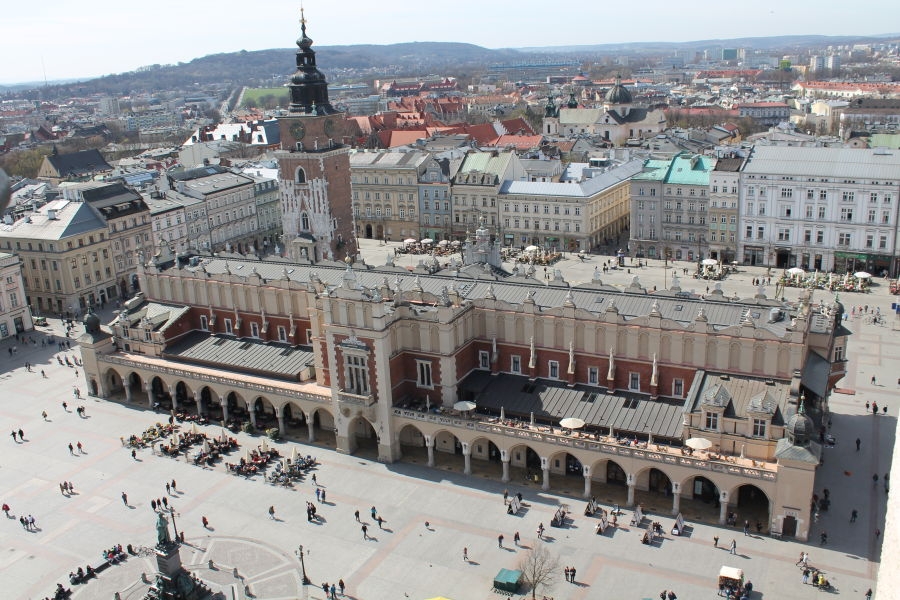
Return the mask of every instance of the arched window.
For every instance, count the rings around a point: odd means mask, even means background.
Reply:
[[[306,177],[305,172],[302,167],[297,167],[295,175],[295,183],[306,183]]]
[[[301,217],[302,223],[302,229],[307,232],[310,228],[309,223],[309,218],[307,214],[308,213],[303,213]]]

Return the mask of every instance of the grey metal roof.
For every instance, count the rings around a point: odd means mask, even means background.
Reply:
[[[193,332],[166,350],[163,355],[167,358],[195,363],[212,365],[241,372],[263,373],[282,378],[297,380],[300,373],[306,366],[313,364],[314,358],[312,351],[301,347],[294,347],[283,344],[267,343],[261,340],[240,338],[223,335],[212,335],[202,332]]]
[[[628,320],[649,315],[655,302],[661,317],[675,321],[685,326],[693,322],[701,308],[709,324],[718,329],[739,325],[748,309],[756,327],[780,336],[784,336],[790,323],[790,317],[774,323],[767,322],[771,301],[750,299],[710,301],[689,294],[673,297],[642,293],[571,288],[566,285],[546,286],[536,280],[532,282],[481,279],[477,280],[440,274],[430,275],[403,274],[387,269],[374,268],[367,270],[352,270],[358,286],[371,289],[382,286],[385,277],[392,289],[397,283],[403,293],[413,290],[417,277],[424,292],[439,296],[443,287],[454,286],[463,299],[473,300],[485,298],[491,287],[497,300],[520,305],[532,291],[535,305],[544,310],[562,306],[570,292],[572,301],[576,307],[596,314],[604,313],[613,301],[619,314]],[[262,279],[283,279],[286,271],[288,279],[307,285],[313,273],[329,288],[343,285],[346,270],[336,266],[287,264],[283,262],[225,260],[221,258],[203,260],[201,265],[210,275],[225,273],[226,262],[232,275],[249,276],[254,268]],[[196,271],[199,267],[185,267]]]
[[[505,181],[500,190],[500,194],[543,196],[572,197],[588,197],[628,179],[642,171],[643,160],[631,160],[619,166],[578,183],[541,182],[523,181]]]
[[[756,145],[747,160],[743,170],[744,174],[768,174],[794,176],[805,178],[809,177],[882,181],[887,180],[896,181],[900,176],[900,151],[883,149],[851,149],[827,147],[798,147],[768,146]]]
[[[711,394],[721,399],[723,392],[729,396],[725,417],[746,418],[750,411],[758,412],[758,408],[761,398],[768,396],[767,403],[771,409],[771,403],[774,402],[772,425],[783,425],[783,409],[787,404],[790,394],[790,383],[753,377],[739,377],[716,373],[703,372],[697,395],[698,400],[691,410],[698,413],[701,404],[707,404],[707,397]]]
[[[460,386],[464,389],[477,392],[474,400],[479,408],[497,412],[503,407],[507,416],[528,419],[533,411],[537,420],[558,425],[559,420],[566,417],[575,417],[583,419],[588,427],[614,428],[618,432],[645,434],[651,432],[655,435],[679,440],[682,432],[682,403],[660,399],[652,400],[645,395],[622,392],[611,394],[603,388],[579,385],[569,389],[564,381],[539,380],[532,382],[527,377],[503,374],[494,377],[487,371],[478,371],[471,374]]]
[[[11,225],[0,224],[0,238],[47,240],[58,240],[99,230],[106,231],[107,225],[96,212],[83,202],[73,202],[66,200],[54,200],[44,205],[37,211],[17,220]],[[54,219],[48,218],[48,210],[56,210]]]

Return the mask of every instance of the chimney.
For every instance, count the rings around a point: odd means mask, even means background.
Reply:
[[[48,220],[56,220],[57,216],[56,215],[56,210],[54,209],[48,209],[47,212],[47,216]]]

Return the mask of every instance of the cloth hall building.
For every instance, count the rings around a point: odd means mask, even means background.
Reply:
[[[671,289],[650,293],[636,279],[625,292],[595,281],[572,287],[561,279],[544,286],[523,272],[501,277],[487,261],[497,252],[484,228],[466,249],[472,264],[452,264],[445,271],[412,273],[394,266],[241,262],[207,258],[196,265],[149,265],[139,273],[145,296],[134,298],[107,331],[89,314],[81,343],[91,395],[198,412],[217,420],[247,419],[260,429],[278,428],[282,434],[391,462],[419,456],[432,467],[460,462],[463,473],[478,471],[503,481],[527,478],[545,489],[567,489],[577,476],[579,493],[625,504],[655,502],[676,514],[687,505],[715,511],[723,522],[730,511],[754,515],[773,533],[805,539],[810,525],[809,502],[820,454],[814,421],[826,406],[828,392],[842,375],[848,332],[840,324],[841,304],[785,306],[759,294],[751,299],[725,298],[718,289],[704,299],[680,291],[677,277]],[[691,452],[682,443],[693,436],[712,442],[709,452]],[[572,432],[558,426],[564,416],[584,419],[584,430]],[[475,411],[459,410],[459,401],[474,401]]]

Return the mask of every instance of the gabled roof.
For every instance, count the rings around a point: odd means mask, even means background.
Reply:
[[[58,174],[59,177],[63,178],[71,176],[76,177],[90,174],[94,172],[111,171],[112,167],[107,163],[101,153],[97,149],[92,149],[66,154],[53,154],[46,156],[46,159]]]

